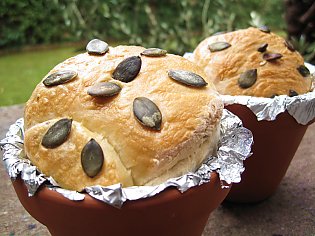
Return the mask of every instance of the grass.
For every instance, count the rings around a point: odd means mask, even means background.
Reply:
[[[70,57],[79,53],[77,48],[73,47],[66,47],[54,49],[28,52],[23,52],[0,56],[0,106],[5,106],[24,103],[27,101],[35,87],[50,70],[57,64]]]

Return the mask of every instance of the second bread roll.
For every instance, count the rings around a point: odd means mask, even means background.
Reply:
[[[220,93],[230,95],[244,95],[260,97],[273,97],[277,95],[284,95],[293,96],[309,92],[311,88],[311,79],[309,71],[304,65],[304,61],[301,55],[295,50],[291,44],[281,37],[271,32],[266,27],[258,28],[250,28],[212,36],[205,39],[198,45],[194,51],[192,60],[203,68],[209,80],[213,82]]]

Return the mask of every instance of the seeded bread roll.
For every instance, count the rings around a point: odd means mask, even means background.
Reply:
[[[304,65],[304,61],[301,55],[295,50],[291,44],[281,37],[271,32],[267,27],[255,28],[250,28],[212,36],[205,39],[197,46],[193,53],[192,60],[203,68],[209,80],[214,83],[219,93],[230,95],[244,95],[262,97],[273,97],[277,95],[286,95],[293,96],[309,92],[311,88],[311,80],[309,71]]]
[[[80,191],[86,186],[99,185],[105,186],[120,183],[124,186],[158,184],[171,177],[176,177],[198,168],[207,155],[215,153],[219,137],[219,126],[223,105],[212,83],[206,83],[203,71],[191,62],[179,56],[168,54],[164,50],[154,49],[146,50],[142,47],[130,46],[109,47],[101,41],[91,41],[87,48],[88,52],[68,59],[53,68],[35,89],[25,108],[25,150],[29,159],[43,173],[52,177],[63,188]]]

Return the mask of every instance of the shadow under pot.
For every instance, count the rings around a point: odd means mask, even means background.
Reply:
[[[210,213],[220,205],[230,190],[230,188],[221,188],[220,180],[216,172],[211,172],[211,181],[189,189],[185,192],[181,193],[175,188],[168,188],[153,197],[125,202],[120,209],[114,207],[93,198],[85,193],[85,199],[81,201],[71,201],[55,191],[50,190],[46,187],[42,186],[33,197],[29,197],[25,184],[20,177],[13,181],[13,185],[19,199],[26,210],[37,220],[46,226],[53,236],[74,235],[107,235],[111,236],[120,235],[183,235],[192,236],[201,235],[207,222]]]
[[[256,116],[247,106],[238,104],[233,104],[224,107],[236,115],[243,121],[243,126],[251,130],[253,134],[254,142],[252,149],[252,156],[244,161],[245,170],[242,174],[242,182],[233,185],[226,199],[228,201],[240,203],[250,203],[259,202],[269,197],[275,192],[286,172],[310,123],[306,125],[299,124],[287,111],[278,115],[275,120],[271,121],[264,120],[258,121]]]

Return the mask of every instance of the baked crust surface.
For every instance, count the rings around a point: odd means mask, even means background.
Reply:
[[[285,40],[281,37],[273,33],[266,33],[256,28],[250,27],[250,28],[208,37],[199,44],[194,51],[192,58],[194,62],[203,68],[209,80],[214,83],[219,93],[229,95],[244,95],[262,97],[272,97],[276,95],[289,95],[291,89],[299,94],[303,94],[309,92],[311,88],[311,81],[310,77],[303,77],[296,68],[305,64],[301,55],[296,51],[291,51],[285,44]],[[240,87],[238,81],[241,74],[248,70],[257,69],[257,81],[250,87],[245,89]],[[217,42],[228,42],[231,46],[221,51],[210,52],[208,45]],[[267,61],[262,58],[264,53],[278,53],[283,56],[277,60]],[[258,48],[264,44],[268,44],[267,48],[265,52],[259,52]]]
[[[140,72],[134,80],[128,83],[121,82],[112,78],[113,71],[122,60],[131,56],[139,56],[145,48],[136,46],[119,46],[114,48],[110,47],[109,51],[103,56],[95,56],[84,53],[68,59],[61,63],[51,70],[45,78],[52,73],[62,70],[76,70],[78,74],[73,80],[57,86],[47,87],[42,83],[38,84],[25,107],[25,148],[27,156],[44,174],[52,176],[62,187],[75,190],[81,190],[85,187],[98,184],[104,186],[121,182],[125,186],[155,184],[165,181],[168,177],[176,177],[188,171],[194,171],[200,164],[208,153],[215,152],[219,136],[219,125],[223,106],[213,84],[209,82],[207,86],[202,88],[196,88],[184,85],[170,79],[167,72],[171,69],[179,69],[191,71],[205,78],[204,72],[198,67],[184,58],[170,54],[162,57],[151,57],[141,56],[142,64]],[[160,131],[149,129],[138,122],[135,118],[133,112],[133,100],[137,97],[147,97],[158,106],[162,115],[162,123]],[[104,164],[99,174],[93,178],[88,177],[82,169],[80,156],[82,148],[92,137],[101,145],[104,155]],[[57,121],[63,118],[73,119],[71,132],[66,142],[54,149],[47,149],[41,145],[42,138],[48,129]],[[114,82],[122,87],[120,93],[112,97],[102,98],[92,97],[87,92],[87,88],[99,82]]]

